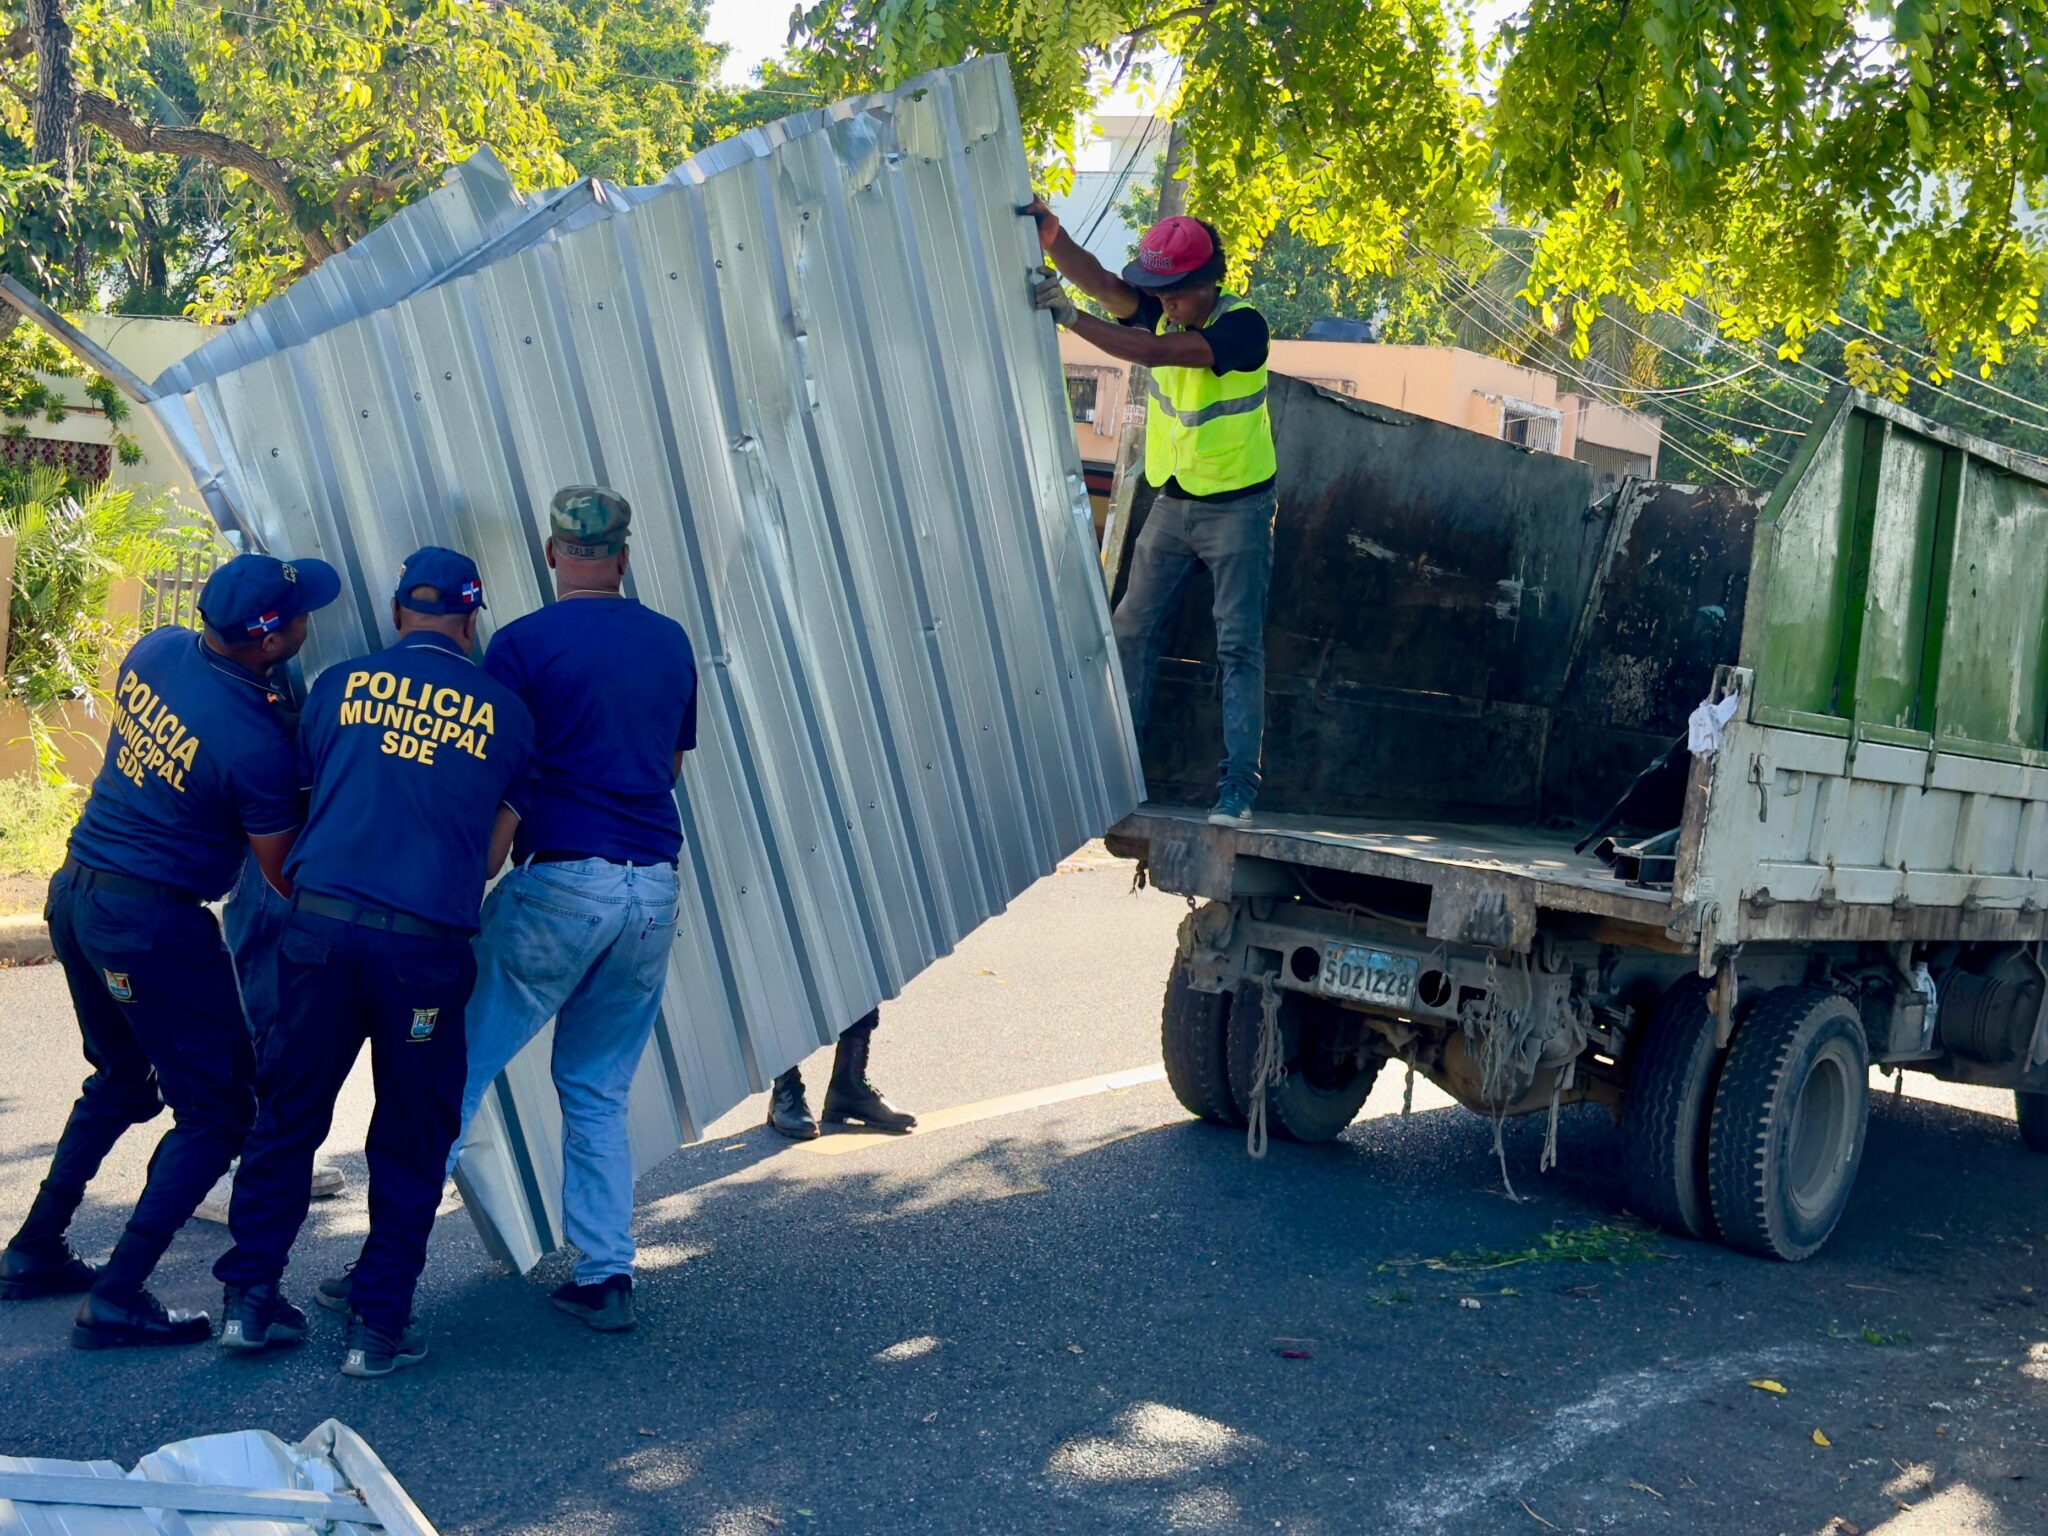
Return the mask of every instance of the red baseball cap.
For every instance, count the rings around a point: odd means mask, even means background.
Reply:
[[[1210,263],[1216,254],[1214,241],[1201,223],[1190,216],[1172,216],[1158,222],[1143,235],[1136,258],[1123,269],[1123,279],[1134,286],[1151,290],[1175,287]]]

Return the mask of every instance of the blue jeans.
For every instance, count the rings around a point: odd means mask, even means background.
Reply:
[[[595,859],[516,865],[494,889],[485,904],[476,949],[479,981],[469,1009],[469,1061],[458,1148],[490,1084],[551,1017],[557,1019],[551,1067],[564,1121],[564,1235],[583,1253],[574,1273],[578,1284],[595,1284],[614,1274],[632,1274],[635,1250],[630,1231],[634,1173],[627,1129],[628,1094],[659,1011],[676,924],[679,892],[676,871],[669,865],[624,865]]]
[[[1264,636],[1266,604],[1272,568],[1276,492],[1271,488],[1224,502],[1201,502],[1159,494],[1133,548],[1126,590],[1114,613],[1113,625],[1136,728],[1142,740],[1164,628],[1178,611],[1186,585],[1198,564],[1209,569],[1212,581],[1225,756],[1218,767],[1222,791],[1253,799],[1260,788],[1264,708]]]

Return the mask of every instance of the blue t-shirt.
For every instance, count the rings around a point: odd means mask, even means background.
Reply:
[[[305,825],[286,866],[294,887],[375,907],[397,910],[450,928],[475,932],[485,883],[490,835],[501,803],[521,813],[533,744],[532,718],[516,696],[472,665],[457,643],[430,631],[414,631],[385,650],[328,668],[315,681],[298,724],[301,769],[311,795]]]
[[[241,865],[249,837],[291,832],[303,819],[293,747],[264,678],[213,651],[191,630],[165,627],[140,639],[122,663],[112,701],[107,755],[69,842],[76,861],[104,871],[160,882],[211,901],[226,893]]]
[[[517,693],[535,718],[537,748],[531,796],[515,840],[516,859],[534,852],[558,851],[639,864],[676,862],[682,835],[674,794],[674,754],[696,745],[697,670],[689,637],[678,623],[630,598],[594,595],[566,598],[512,622],[493,638],[482,668]]]

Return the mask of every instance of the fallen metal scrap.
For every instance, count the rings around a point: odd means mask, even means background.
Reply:
[[[607,481],[635,504],[635,594],[686,625],[702,658],[701,741],[682,782],[684,901],[662,1025],[634,1088],[631,1137],[642,1169],[887,997],[1143,796],[1051,326],[1029,306],[1028,173],[1005,61],[994,57],[755,130],[707,150],[651,189],[589,184],[527,203],[487,158],[163,376],[150,405],[223,519],[275,552],[332,560],[344,573],[343,599],[316,617],[305,661],[312,671],[388,641],[388,587],[403,555],[429,541],[474,553],[498,624],[544,601],[544,509],[560,484]],[[559,1242],[559,1131],[544,1034],[500,1081],[461,1160],[465,1193],[488,1242],[523,1269]]]
[[[147,1455],[128,1474],[109,1461],[80,1462],[0,1455],[0,1536],[215,1536],[260,1531],[281,1536],[436,1536],[433,1527],[367,1443],[340,1421],[329,1419],[294,1446],[267,1432],[250,1430],[204,1436],[171,1444]]]

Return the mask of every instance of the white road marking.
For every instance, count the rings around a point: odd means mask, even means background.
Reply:
[[[1810,1360],[1819,1352],[1811,1347],[1787,1348],[1717,1356],[1676,1368],[1655,1367],[1611,1377],[1587,1398],[1558,1409],[1547,1426],[1510,1444],[1486,1465],[1449,1471],[1428,1479],[1420,1492],[1387,1507],[1381,1521],[1366,1524],[1363,1529],[1442,1536],[1451,1521],[1461,1519],[1505,1491],[1521,1487],[1575,1456],[1594,1440],[1619,1431],[1651,1414],[1687,1402],[1718,1386],[1730,1386]]]

